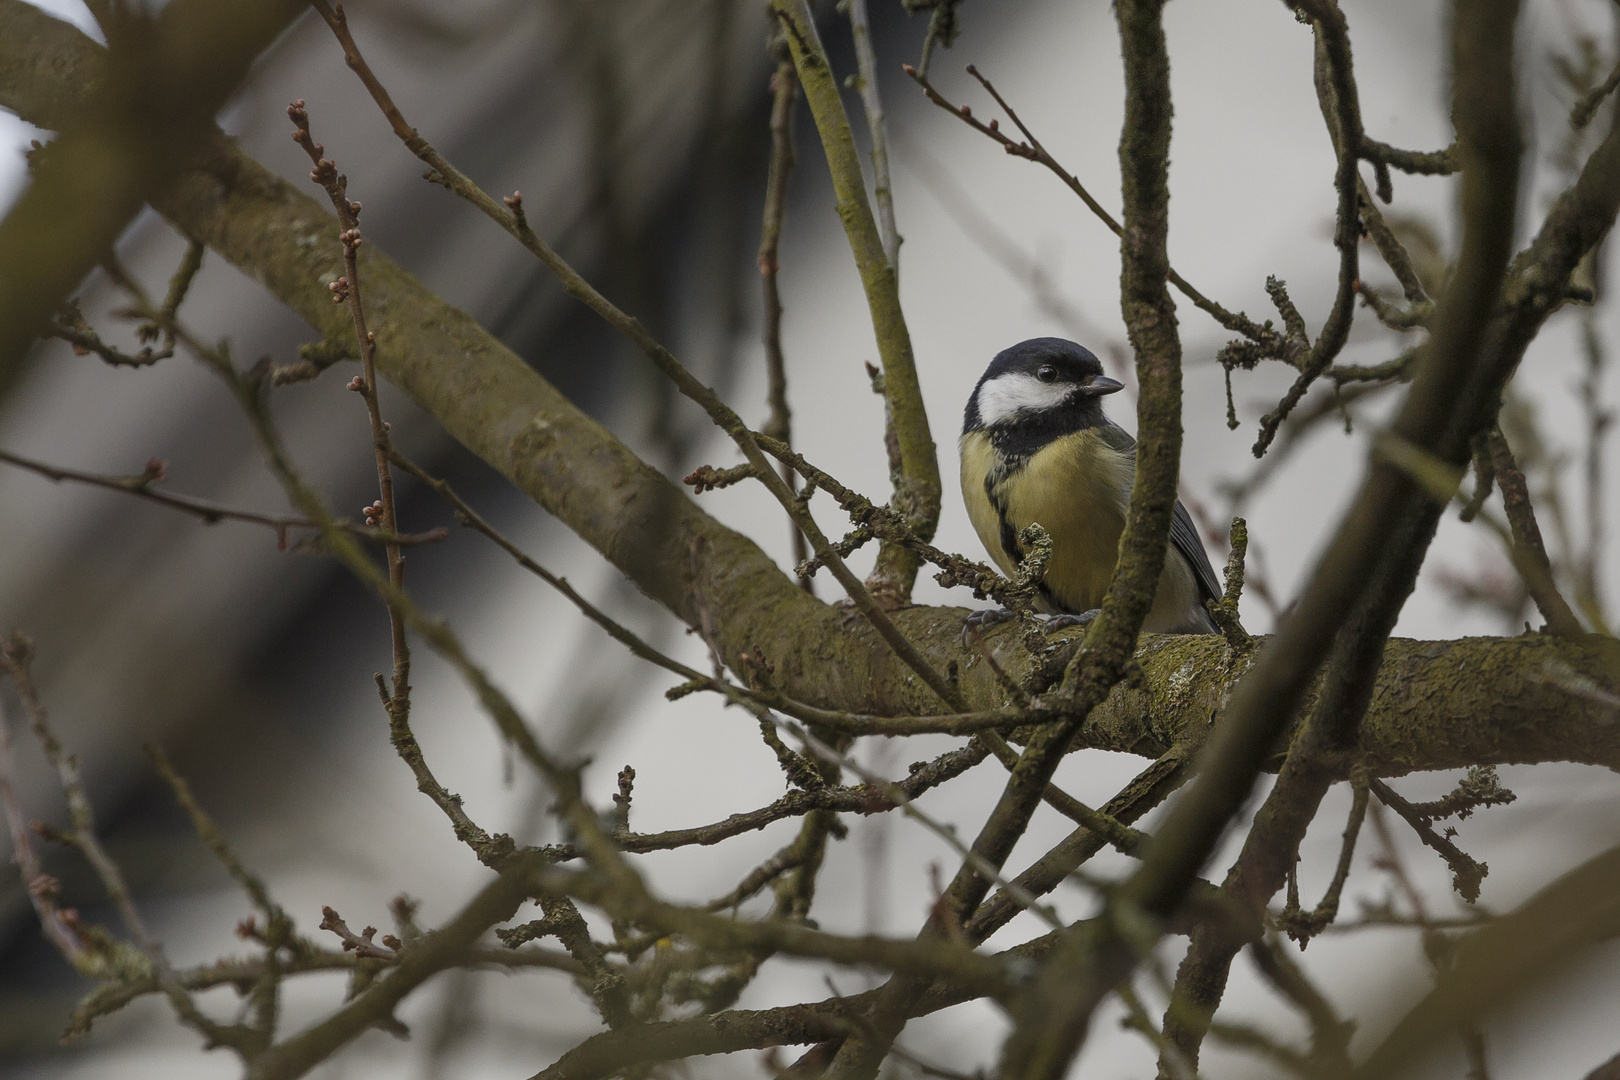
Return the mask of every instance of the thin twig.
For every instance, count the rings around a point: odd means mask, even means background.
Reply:
[[[1062,712],[1061,703],[1031,703],[1027,707],[919,716],[881,716],[822,708],[791,699],[773,690],[730,684],[730,690],[805,722],[852,735],[972,734],[986,729],[1006,729],[1059,716]],[[479,533],[508,553],[518,564],[553,587],[632,654],[680,676],[685,682],[668,693],[672,698],[699,691],[721,692],[721,680],[668,657],[584,598],[565,578],[554,575],[491,525],[442,480],[393,450],[391,462],[423,483],[453,507],[459,523]],[[835,485],[834,481],[773,441],[762,439],[762,446]],[[852,499],[861,498],[838,486],[833,489]],[[960,557],[936,553],[943,559],[968,562]],[[996,577],[987,567],[982,572]]]
[[[762,281],[764,304],[762,333],[765,351],[769,416],[762,431],[790,446],[792,441],[791,411],[787,397],[786,363],[782,343],[783,308],[779,286],[779,248],[787,202],[788,181],[795,164],[793,125],[798,97],[797,75],[784,41],[772,81],[773,101],[770,123],[772,150],[768,170],[758,266]],[[792,555],[796,566],[809,559],[808,542],[796,523],[790,520]],[[798,477],[784,464],[783,477],[792,492],[798,493]],[[801,586],[813,594],[813,584],[809,578],[800,578]]]
[[[1301,943],[1302,950],[1311,938],[1333,923],[1338,913],[1343,888],[1348,878],[1358,838],[1365,819],[1368,802],[1368,785],[1364,778],[1352,779],[1352,804],[1343,834],[1340,854],[1331,883],[1319,904],[1309,913],[1299,910],[1296,876],[1289,873],[1289,906],[1278,921],[1289,937]]]
[[[1043,165],[1060,178],[1116,236],[1122,235],[1123,227],[1090,193],[1077,177],[1057,162],[994,87],[975,67],[970,65],[967,70],[989,93],[1022,133],[1025,142],[1015,141],[1002,132],[996,119],[984,124],[976,118],[969,107],[952,105],[928,80],[925,72],[907,65],[905,70],[919,85],[932,102],[998,143],[1008,153]],[[1274,331],[1254,322],[1241,312],[1231,312],[1208,298],[1172,269],[1166,274],[1169,282],[1225,328],[1257,341],[1270,341],[1279,337]]]
[[[35,911],[45,938],[80,972],[93,965],[88,950],[65,914],[55,903],[59,884],[45,873],[33,848],[29,828],[18,798],[16,764],[4,697],[0,694],[0,807],[4,811],[12,846],[11,859],[17,865],[24,889]]]
[[[837,201],[838,214],[857,267],[867,302],[883,375],[882,385],[885,404],[885,442],[892,436],[893,490],[890,504],[923,540],[932,539],[938,524],[942,491],[937,453],[923,396],[911,337],[900,298],[895,267],[886,253],[869,201],[859,155],[842,96],[807,0],[771,0],[771,9],[783,27],[808,105],[816,123]],[[867,585],[881,599],[884,611],[905,604],[910,597],[919,565],[914,553],[896,544],[882,543]],[[919,671],[932,687],[934,680]]]
[[[1444,836],[1434,830],[1427,819],[1408,802],[1381,780],[1374,778],[1369,781],[1373,794],[1405,820],[1424,844],[1440,854],[1452,871],[1454,888],[1470,905],[1478,900],[1481,884],[1488,873],[1488,864],[1474,860]]]
[[[280,950],[293,942],[294,928],[291,918],[271,897],[261,878],[247,870],[228,845],[221,831],[195,798],[188,783],[178,772],[158,745],[149,742],[145,749],[157,772],[170,787],[176,799],[191,820],[194,830],[233,879],[265,916],[266,927],[255,935],[265,944],[263,968],[258,979],[253,982],[250,997],[256,1017],[256,1027],[263,1045],[268,1045],[274,1038],[280,1007],[280,983],[283,973]]]
[[[258,1033],[239,1025],[222,1025],[205,1016],[178,980],[159,943],[145,924],[121,871],[98,839],[93,810],[81,780],[76,757],[66,754],[49,727],[46,712],[38,696],[31,674],[32,645],[24,635],[12,634],[0,647],[0,665],[16,688],[44,757],[56,772],[68,804],[72,832],[64,835],[92,867],[180,1021],[202,1034],[210,1045],[228,1045],[248,1056],[262,1047]]]
[[[1526,585],[1552,633],[1565,636],[1580,635],[1584,629],[1556,586],[1524,477],[1500,428],[1496,427],[1487,434],[1495,477],[1502,494],[1503,507],[1511,528],[1515,562],[1532,570],[1524,575]]]
[[[346,177],[337,171],[334,163],[323,156],[323,146],[314,142],[302,99],[287,108],[294,125],[293,138],[312,160],[311,180],[326,191],[340,224],[345,274],[331,284],[334,302],[348,303],[362,364],[362,375],[348,384],[350,389],[362,394],[368,415],[379,487],[379,500],[366,513],[390,533],[397,533],[397,510],[389,456],[391,445],[388,426],[381,414],[376,364],[377,340],[367,328],[358,259],[363,240],[358,223],[362,205],[348,198]],[[394,667],[393,683],[387,708],[392,724],[401,725],[408,723],[410,689],[409,680],[411,660],[404,618],[391,608],[389,614]],[[404,588],[404,559],[398,544],[386,543],[385,548],[389,579],[395,591]],[[315,1],[324,18],[331,17],[324,0]]]
[[[306,517],[271,515],[235,508],[196,497],[168,491],[154,486],[166,477],[167,462],[151,459],[142,473],[126,476],[99,474],[55,466],[0,449],[0,462],[28,471],[57,483],[68,481],[128,494],[184,512],[209,525],[225,521],[235,521],[266,526],[276,533],[280,549],[289,547],[288,532],[294,529],[318,530],[320,524]],[[442,527],[420,533],[401,534],[347,520],[334,521],[334,527],[367,541],[403,545],[433,543],[443,540],[449,533]]]
[[[894,211],[888,152],[888,137],[877,77],[877,59],[873,48],[865,0],[848,0],[848,16],[851,24],[858,69],[857,81],[868,127],[873,174],[873,198],[882,248],[892,270],[898,275],[898,258],[901,239],[898,233]]]
[[[963,709],[959,692],[938,672],[892,622],[887,613],[833,549],[808,510],[769,465],[750,430],[711,388],[701,382],[635,318],[618,308],[592,286],[528,225],[519,194],[508,199],[509,209],[503,209],[484,190],[457,169],[408,124],[360,55],[340,9],[335,11],[322,0],[314,1],[342,45],[349,65],[358,74],[406,146],[434,170],[440,183],[469,201],[517,239],[558,278],[565,290],[634,342],[683,394],[704,408],[712,420],[736,442],[762,482],[794,520],[848,594],[853,603],[895,654],[952,708]]]

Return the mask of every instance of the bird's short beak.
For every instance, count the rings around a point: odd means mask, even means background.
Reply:
[[[1123,383],[1107,376],[1097,376],[1081,388],[1083,393],[1092,396],[1101,396],[1114,393],[1125,388]]]

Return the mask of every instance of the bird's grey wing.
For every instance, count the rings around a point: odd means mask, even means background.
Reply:
[[[1136,448],[1136,440],[1126,431],[1110,420],[1099,427],[1092,428],[1106,446],[1118,452],[1128,454],[1134,459]]]
[[[1219,599],[1223,592],[1220,580],[1210,562],[1190,513],[1178,499],[1174,511],[1170,536],[1174,548],[1180,552],[1194,572],[1202,599]],[[1120,452],[1134,455],[1136,446],[1134,438],[1122,428],[1110,422],[1096,430],[1107,446]]]
[[[1177,498],[1176,511],[1170,521],[1170,542],[1187,562],[1199,582],[1199,599],[1220,600],[1220,580],[1210,562],[1209,554],[1205,554],[1204,541],[1200,541],[1197,526],[1192,524],[1192,516]],[[1094,429],[1110,449],[1136,457],[1136,439],[1132,439],[1130,432],[1112,421]]]
[[[1190,514],[1182,503],[1177,499],[1174,510],[1170,536],[1173,545],[1187,561],[1198,581],[1203,599],[1220,599],[1223,589],[1209,560]]]

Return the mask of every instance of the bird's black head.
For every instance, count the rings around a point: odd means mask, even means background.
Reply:
[[[966,407],[963,433],[980,430],[1041,432],[1049,437],[1107,422],[1102,413],[1100,398],[1123,388],[1123,384],[1103,374],[1102,364],[1092,352],[1073,342],[1058,338],[1037,338],[1024,341],[997,354],[981,377]]]

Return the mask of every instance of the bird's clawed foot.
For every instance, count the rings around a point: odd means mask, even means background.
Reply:
[[[1079,614],[1064,614],[1052,616],[1045,621],[1045,630],[1049,633],[1059,630],[1079,626],[1088,626],[1100,613],[1100,609],[1095,608]]]
[[[969,614],[964,622],[961,634],[962,645],[965,649],[971,645],[971,639],[975,631],[1016,619],[1017,613],[1004,608],[978,610]],[[1089,626],[1101,612],[1095,608],[1079,614],[1063,614],[1041,617],[1041,628],[1048,634],[1068,628]]]
[[[969,614],[964,621],[961,633],[961,642],[964,649],[970,647],[973,632],[1015,619],[1017,614],[1005,608],[977,610]]]

